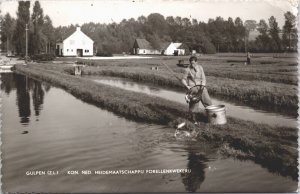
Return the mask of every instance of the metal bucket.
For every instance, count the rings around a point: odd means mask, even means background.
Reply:
[[[225,105],[211,105],[206,107],[206,111],[208,120],[208,122],[215,125],[219,125],[226,124],[227,122],[226,116]]]

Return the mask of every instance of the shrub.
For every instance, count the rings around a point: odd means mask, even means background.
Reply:
[[[36,61],[53,61],[55,59],[55,55],[53,54],[34,54],[36,55],[32,55],[31,58],[30,56],[31,60]]]

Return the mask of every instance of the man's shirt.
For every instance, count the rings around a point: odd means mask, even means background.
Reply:
[[[185,69],[185,72],[183,78],[187,82],[188,86],[202,85],[206,86],[206,78],[203,69],[201,65],[198,64],[193,67],[194,66],[189,66],[189,67]]]

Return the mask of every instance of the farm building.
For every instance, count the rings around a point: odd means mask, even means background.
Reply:
[[[65,40],[56,43],[56,54],[59,56],[76,56],[80,57],[85,56],[93,56],[93,43],[95,42],[80,30],[80,27],[77,27],[75,32],[68,37],[64,39]]]
[[[133,46],[133,54],[136,55],[141,55],[145,54],[143,55],[156,54],[161,54],[161,51],[157,49],[154,49],[149,42],[145,39],[136,39]]]
[[[185,55],[188,48],[182,43],[172,43],[174,42],[169,43],[163,42],[165,43],[160,43],[160,48],[158,49],[154,49],[150,43],[145,39],[136,39],[133,46],[133,54],[137,55],[141,55],[145,54],[146,55],[152,54],[161,55],[159,54],[166,55]]]
[[[185,55],[186,53],[185,54],[186,49],[183,43],[174,43],[172,42],[168,44],[167,45],[162,51],[162,54],[165,55],[174,55],[176,56],[181,55]]]

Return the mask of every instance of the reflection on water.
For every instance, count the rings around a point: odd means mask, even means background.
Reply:
[[[182,182],[185,186],[186,191],[191,192],[197,192],[205,178],[205,169],[207,168],[207,164],[208,160],[205,155],[204,155],[197,153],[189,152],[188,155],[188,161],[187,168],[190,169],[191,169],[191,173],[182,173],[181,176],[182,178]]]
[[[15,89],[16,87],[15,78],[15,74],[5,73],[6,74],[1,74],[1,90],[5,92],[7,95],[10,94],[11,90]]]
[[[242,162],[229,159],[224,160],[219,158],[216,150],[203,143],[195,141],[177,141],[174,136],[174,129],[165,126],[144,124],[132,122],[89,104],[83,102],[64,91],[54,87],[49,90],[50,86],[22,76],[10,74],[10,76],[1,77],[2,83],[8,86],[1,86],[2,91],[8,91],[2,98],[2,165],[2,191],[19,192],[38,192],[62,193],[79,192],[83,193],[116,192],[216,192],[224,191],[239,192],[273,191],[278,192],[294,191],[297,187],[297,183],[288,178],[282,177],[271,173],[252,162]],[[91,170],[91,172],[102,170],[139,169],[143,170],[178,169],[186,169],[191,169],[190,173],[126,175],[68,175],[69,170]],[[47,170],[59,171],[59,175],[47,176],[26,176],[26,171],[44,171]],[[27,120],[26,126],[22,123]]]
[[[26,125],[30,122],[31,110],[30,105],[31,107],[31,97],[32,99],[33,106],[34,108],[34,112],[35,116],[39,116],[43,104],[45,91],[48,92],[51,88],[49,84],[46,84],[43,88],[41,82],[35,80],[29,79],[26,77],[21,75],[15,74],[3,74],[1,77],[1,83],[2,81],[1,89],[4,90],[7,95],[9,95],[12,90],[16,90],[16,96],[17,100],[16,101],[18,108],[19,115],[20,119],[20,123]]]
[[[213,104],[222,104],[226,106],[226,115],[245,120],[253,121],[259,123],[263,123],[273,125],[285,126],[290,127],[297,127],[297,119],[290,116],[282,115],[278,113],[267,112],[261,110],[257,110],[247,106],[242,106],[231,103],[225,101],[212,98]],[[92,79],[96,82],[113,86],[128,90],[145,93],[151,95],[157,96],[181,103],[186,104],[184,98],[185,94],[184,93],[172,90],[164,89],[144,84],[136,83],[132,81],[118,78],[108,78],[106,77],[98,78],[86,76],[88,78]]]
[[[17,102],[19,114],[19,116],[21,120],[20,122],[23,124],[26,124],[30,122],[30,117],[31,113],[30,106],[30,93],[29,93],[27,77],[17,75],[16,78],[16,88]]]
[[[36,117],[37,116],[39,116],[41,108],[43,104],[44,98],[44,91],[40,82],[34,81],[32,85],[32,93],[33,103]]]

